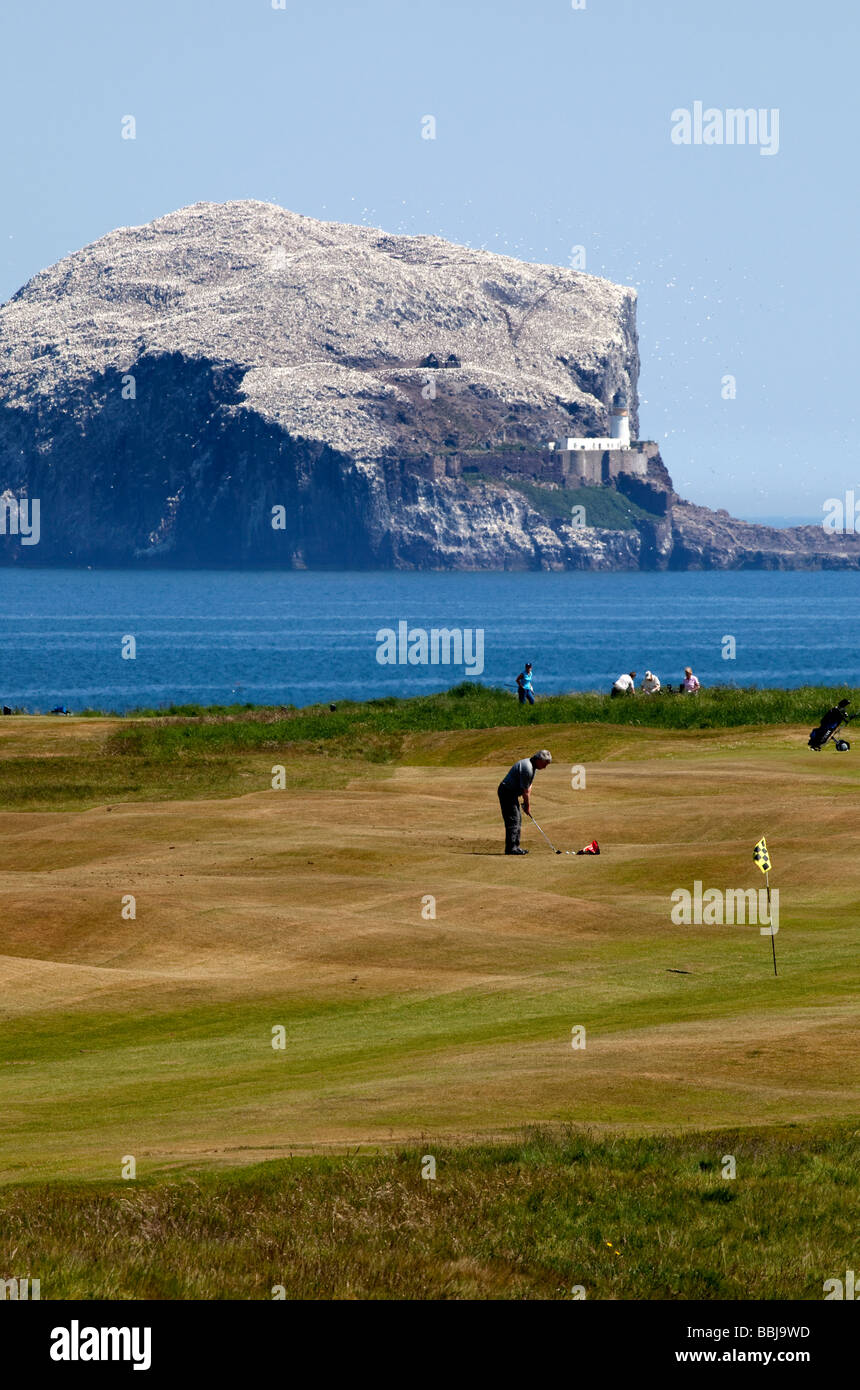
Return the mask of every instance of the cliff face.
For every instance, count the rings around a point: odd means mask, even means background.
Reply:
[[[545,488],[517,486],[516,468],[481,469],[481,451],[540,452],[552,437],[607,433],[607,405],[619,389],[627,396],[636,434],[638,358],[634,292],[595,277],[455,246],[434,237],[394,237],[371,229],[323,223],[262,203],[198,204],[139,228],[121,228],[36,276],[0,310],[0,502],[26,498],[41,502],[38,545],[0,533],[0,561],[7,563],[492,568],[631,568],[686,564],[755,563],[755,541],[708,530],[707,512],[677,503],[658,454],[649,464],[650,491],[631,497],[631,519],[623,525],[575,526],[569,518],[577,490],[568,488],[564,507]],[[808,563],[827,538],[817,534],[795,544]],[[460,471],[445,465],[452,458],[480,460]],[[842,563],[856,563],[844,537]],[[772,551],[793,564],[794,550]]]
[[[672,505],[672,545],[669,567],[679,569],[749,568],[758,569],[839,569],[860,567],[860,537],[854,533],[842,534],[826,532],[819,526],[812,525],[790,528],[777,528],[744,522],[732,517],[724,510],[714,511],[675,498]]]
[[[635,414],[638,364],[633,293],[601,279],[455,246],[435,238],[406,238],[304,218],[267,204],[244,202],[190,207],[143,227],[120,229],[36,276],[0,312],[0,490],[41,499],[41,540],[27,548],[8,536],[2,544],[7,561],[125,563],[132,561],[322,565],[541,565],[544,538],[554,556],[563,549],[521,496],[418,476],[402,461],[504,439],[534,445],[558,434],[606,429],[606,404],[618,388],[628,393]],[[428,358],[461,363],[440,369],[420,365]],[[283,525],[272,529],[272,508],[281,506]]]

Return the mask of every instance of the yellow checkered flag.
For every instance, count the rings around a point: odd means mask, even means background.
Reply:
[[[765,837],[763,837],[756,845],[753,852],[753,859],[763,873],[767,874],[772,867]]]
[[[773,916],[771,906],[771,891],[769,881],[769,872],[772,866],[770,857],[766,842],[766,837],[762,837],[754,847],[753,856],[754,861],[766,877],[768,918],[769,927],[760,929],[762,935],[766,934],[771,936],[774,976],[778,975],[775,951],[775,933],[778,928],[773,925]]]

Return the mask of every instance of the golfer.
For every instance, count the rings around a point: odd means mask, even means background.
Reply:
[[[506,833],[505,855],[524,855],[529,852],[520,848],[521,815],[519,801],[520,796],[524,812],[530,814],[530,791],[535,772],[548,766],[552,761],[551,752],[542,749],[529,759],[523,759],[514,764],[498,787],[498,795]]]
[[[521,704],[527,701],[533,706],[535,702],[532,683],[532,664],[527,662],[523,671],[517,676],[516,681],[518,692],[519,703]]]

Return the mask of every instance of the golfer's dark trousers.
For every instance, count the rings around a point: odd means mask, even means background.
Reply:
[[[521,815],[518,796],[502,783],[498,788],[498,794],[502,816],[505,825],[506,835],[505,850],[509,852],[520,847]]]

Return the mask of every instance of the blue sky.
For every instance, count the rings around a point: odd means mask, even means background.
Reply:
[[[138,224],[200,199],[266,198],[308,215],[444,237],[533,260],[568,265],[573,246],[585,246],[586,269],[639,289],[641,435],[658,441],[681,494],[744,516],[822,517],[822,502],[860,483],[854,451],[858,322],[858,8],[854,0],[590,0],[576,11],[569,0],[361,0],[290,0],[279,10],[268,0],[81,0],[76,4],[5,0],[0,17],[2,214],[0,221],[0,299],[6,299],[36,271],[119,225]],[[739,107],[779,111],[779,151],[770,157],[751,145],[677,145],[671,140],[672,112],[698,102],[718,110]],[[137,139],[121,140],[121,120],[136,118]],[[422,117],[436,119],[436,140],[421,139]],[[736,399],[721,396],[727,374],[736,377]]]

